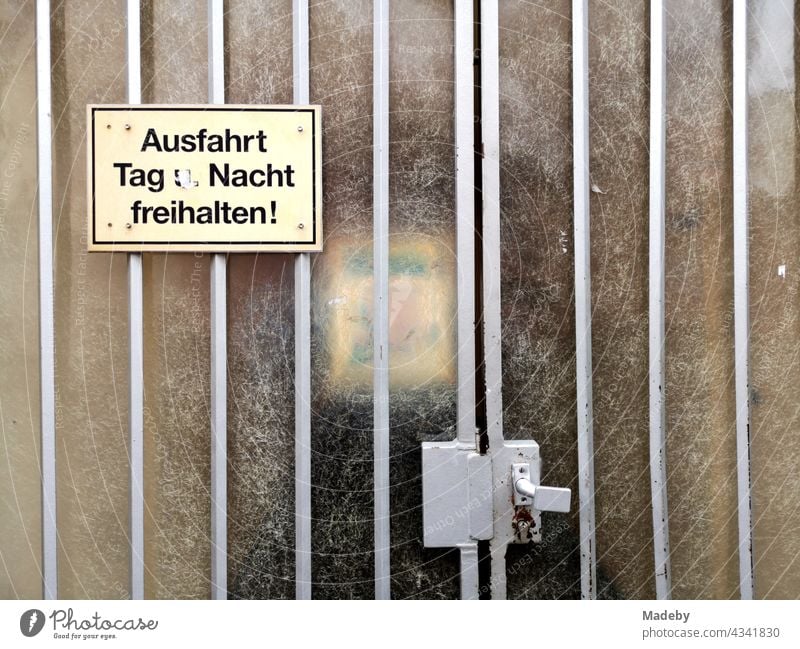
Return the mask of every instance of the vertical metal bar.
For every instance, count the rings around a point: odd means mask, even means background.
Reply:
[[[748,84],[747,66],[748,58],[747,38],[748,22],[746,0],[735,0],[733,7],[733,215],[734,241],[734,299],[736,423],[737,457],[740,599],[752,599],[754,595],[754,585],[750,459],[749,358],[749,268],[748,213]]]
[[[481,117],[483,141],[482,179],[483,261],[483,338],[487,434],[490,453],[499,453],[503,448],[502,369],[501,334],[501,289],[500,280],[501,266],[500,243],[499,108],[499,21],[497,0],[484,0],[480,3],[481,17]],[[491,595],[493,599],[506,599],[505,541],[495,536],[491,543]],[[495,515],[504,505],[495,496]]]
[[[227,259],[225,254],[212,254],[210,277],[211,351],[211,521],[212,546],[211,567],[211,594],[213,599],[227,599],[227,373],[227,309],[226,291]],[[224,30],[223,0],[208,0],[208,65],[209,73],[208,86],[209,102],[213,104],[224,104]]]
[[[461,600],[475,600],[479,599],[479,580],[478,557],[478,548],[477,543],[460,544],[460,576]]]
[[[311,599],[311,424],[310,297],[311,271],[310,254],[300,252],[295,258],[295,506],[296,544],[295,552],[296,599]],[[293,103],[304,105],[309,103],[309,31],[308,0],[293,0]]]
[[[592,374],[592,325],[590,245],[589,107],[588,70],[588,0],[572,0],[572,20],[573,134],[574,218],[576,357],[576,404],[578,435],[580,553],[581,567],[581,599],[596,599],[595,493],[594,474]]]
[[[42,508],[42,571],[44,599],[56,599],[58,595],[56,489],[55,408],[54,316],[52,205],[51,77],[50,28],[50,0],[38,0],[36,7],[37,160],[38,170],[38,221],[40,362]]]
[[[129,329],[129,412],[130,478],[131,574],[131,599],[144,599],[144,506],[143,483],[143,325],[142,253],[129,253],[128,258],[128,307]],[[140,0],[127,0],[127,81],[128,103],[141,104],[141,52]]]
[[[389,294],[388,271],[389,245],[389,0],[375,0],[373,4],[373,135],[374,139],[373,158],[373,223],[374,249],[373,253],[374,323],[374,498],[375,598],[390,599],[390,492],[389,387]]]
[[[475,297],[474,277],[475,273],[474,151],[473,12],[473,0],[455,0],[455,99],[456,199],[457,288],[457,342],[458,346],[457,365],[458,384],[457,405],[457,437],[459,444],[471,448],[476,448],[476,430]]]
[[[501,290],[500,277],[501,269],[500,238],[499,109],[499,33],[497,0],[483,0],[481,4],[481,79],[483,151],[482,172],[483,194],[483,250],[484,354],[486,391],[487,431],[490,447],[503,447],[503,437],[501,330]]]
[[[455,0],[455,107],[457,287],[457,371],[458,381],[457,404],[457,439],[459,446],[472,449],[477,448],[476,407],[475,302],[475,268],[474,153],[474,77],[473,0]],[[479,599],[477,543],[460,546],[461,560],[461,599]]]
[[[129,382],[130,410],[129,417],[130,439],[130,481],[131,569],[131,599],[137,600],[144,598],[144,507],[143,484],[143,342],[142,329],[143,325],[142,310],[142,258],[140,253],[130,253],[128,259],[129,344]]]
[[[663,0],[651,0],[650,37],[651,46],[650,93],[649,254],[649,406],[650,428],[650,461],[656,594],[658,599],[669,599],[671,591],[668,524],[664,379],[665,319],[664,305],[665,287],[664,241],[665,235],[665,118],[666,84],[664,14]]]

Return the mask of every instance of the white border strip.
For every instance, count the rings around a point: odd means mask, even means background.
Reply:
[[[217,253],[212,255],[210,274],[211,355],[210,363],[211,381],[211,538],[212,545],[211,566],[211,594],[213,599],[227,599],[227,294],[227,258],[225,254]],[[224,23],[223,0],[208,0],[208,80],[209,104],[224,104]]]
[[[651,44],[650,98],[649,249],[649,376],[650,458],[656,597],[660,599],[670,599],[671,582],[667,493],[665,396],[665,369],[664,360],[665,338],[665,259],[665,145],[666,51],[663,0],[651,0],[650,40]]]
[[[296,543],[295,551],[296,599],[311,599],[311,559],[311,407],[310,308],[311,256],[307,253],[301,253],[295,256],[295,508]],[[304,105],[309,103],[309,27],[308,0],[293,0],[293,103]]]
[[[144,435],[143,412],[143,314],[142,253],[129,253],[128,258],[129,375],[130,495],[131,571],[131,600],[144,599],[144,497],[143,490],[144,476],[143,439]],[[141,37],[140,0],[127,0],[127,81],[128,103],[141,104]]]
[[[375,0],[373,7],[373,133],[374,140],[373,157],[373,224],[374,250],[373,254],[374,312],[374,499],[375,599],[390,599],[390,448],[389,425],[389,294],[388,271],[389,247],[389,0]]]
[[[740,587],[740,599],[754,599],[754,587],[750,454],[749,363],[749,255],[748,232],[748,91],[747,59],[748,55],[747,38],[748,21],[746,0],[734,0],[733,11],[733,196],[735,372],[738,505]]]
[[[573,164],[574,186],[574,234],[576,349],[576,406],[578,435],[580,555],[581,567],[581,599],[596,599],[596,551],[592,373],[592,333],[590,215],[588,47],[588,0],[572,0],[572,32],[573,54],[572,66],[573,88]]]
[[[42,560],[43,598],[49,600],[58,598],[56,460],[55,437],[55,392],[53,250],[52,206],[52,162],[50,5],[49,0],[38,0],[36,7],[36,51],[38,190],[39,305],[40,347],[41,455],[42,521]]]

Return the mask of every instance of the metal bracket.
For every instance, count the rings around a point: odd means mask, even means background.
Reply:
[[[502,448],[493,454],[481,455],[472,448],[451,440],[451,442],[422,443],[423,519],[424,546],[429,547],[453,547],[479,540],[494,539],[493,543],[522,543],[541,541],[541,511],[569,512],[571,493],[570,489],[540,486],[541,461],[538,444],[533,441],[507,441]]]
[[[515,506],[528,506],[532,505],[535,486],[530,480],[530,467],[528,463],[514,463],[512,466],[512,484],[514,485],[513,500]]]
[[[493,529],[492,510],[492,484],[491,457],[482,455],[472,449],[463,447],[456,441],[441,443],[423,443],[423,515],[424,543],[426,547],[454,547],[458,545],[491,538]]]

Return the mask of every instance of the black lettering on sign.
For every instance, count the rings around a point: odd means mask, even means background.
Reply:
[[[147,170],[133,167],[132,163],[125,163],[120,162],[113,163],[113,167],[120,171],[120,175],[119,180],[120,186],[145,187],[152,192],[161,192],[164,187],[164,174],[163,169],[153,169]]]
[[[210,186],[237,187],[294,187],[294,170],[291,164],[287,164],[284,168],[274,168],[271,162],[263,168],[248,170],[240,168],[231,168],[230,163],[223,163],[221,167],[214,163],[210,163],[209,168]]]
[[[267,209],[263,206],[232,206],[226,201],[215,200],[213,205],[206,205],[194,206],[187,204],[182,200],[172,200],[169,206],[159,205],[146,205],[138,198],[131,206],[131,211],[133,224],[144,224],[153,223],[162,225],[169,224],[177,225],[184,224],[258,224],[265,225],[267,221]],[[275,201],[271,201],[271,210],[273,214],[272,223],[276,222],[274,215],[275,211]]]
[[[145,152],[149,149],[159,152],[199,152],[228,153],[232,152],[243,153],[254,151],[267,154],[266,140],[268,136],[260,129],[256,133],[242,134],[233,133],[228,127],[222,133],[209,133],[206,128],[202,128],[195,133],[173,134],[167,134],[159,135],[154,127],[147,130],[140,151]]]

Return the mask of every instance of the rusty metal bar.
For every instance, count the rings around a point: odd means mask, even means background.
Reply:
[[[484,353],[486,392],[487,429],[490,446],[503,447],[502,374],[501,349],[501,276],[499,139],[499,36],[497,0],[483,0],[481,4],[481,77],[483,152],[482,172],[483,194],[483,251]]]
[[[749,337],[750,333],[749,312],[748,137],[748,46],[748,8],[746,0],[734,0],[733,9],[733,216],[734,242],[734,324],[737,463],[740,599],[754,599],[754,585],[750,451],[750,389],[749,385],[750,371]]]
[[[649,405],[650,427],[650,463],[656,595],[658,599],[669,599],[671,587],[670,573],[667,492],[664,349],[665,345],[665,265],[664,261],[665,239],[665,160],[666,50],[663,0],[651,0],[650,33],[650,104],[649,279]]]
[[[572,21],[573,133],[574,219],[576,358],[576,403],[578,438],[578,472],[581,579],[581,599],[596,599],[596,558],[594,458],[592,379],[592,334],[590,213],[588,62],[588,0],[572,0]]]
[[[497,0],[481,0],[481,40],[481,120],[483,140],[482,180],[483,316],[483,354],[488,445],[490,453],[499,453],[504,447],[503,426],[501,324],[501,273],[499,141],[499,21]],[[505,538],[496,534],[491,543],[491,595],[493,599],[506,599]]]
[[[474,49],[473,0],[455,0],[455,22],[455,135],[456,157],[456,228],[457,268],[457,375],[458,379],[457,398],[457,439],[459,446],[470,449],[477,449],[476,403],[475,278],[474,119]],[[460,545],[461,563],[461,599],[479,599],[477,544]]]

